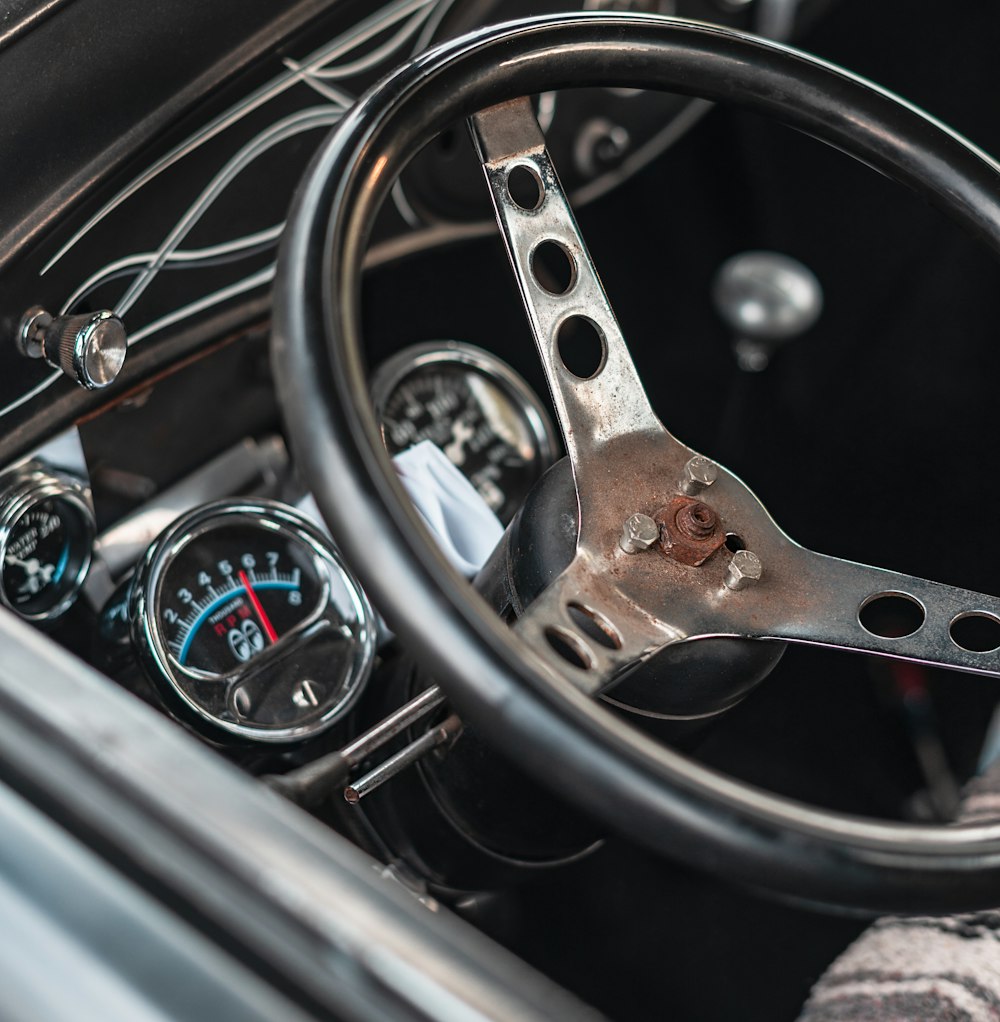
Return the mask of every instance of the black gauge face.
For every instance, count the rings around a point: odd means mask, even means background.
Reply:
[[[248,525],[232,525],[214,529],[208,542],[191,541],[177,554],[161,577],[159,596],[159,623],[168,651],[179,666],[208,675],[224,675],[244,665],[316,614],[324,590],[313,551],[299,541],[276,531]]]
[[[2,551],[2,573],[0,579],[5,602],[23,616],[34,619],[53,615],[64,608],[78,589],[89,560],[92,532],[90,514],[76,501],[60,495],[39,496],[25,499],[26,508],[15,515],[6,528]]]
[[[503,378],[494,378],[483,367],[443,357],[433,361],[419,361],[397,378],[389,393],[379,402],[383,435],[390,454],[395,454],[426,440],[431,440],[468,479],[502,522],[507,523],[524,501],[529,489],[551,462],[552,441],[545,425],[546,417],[525,383],[507,367],[491,359],[503,372]],[[508,378],[516,381],[515,387],[508,384]]]
[[[132,633],[152,678],[170,707],[191,722],[247,739],[270,742],[299,741],[320,732],[347,711],[370,672],[374,649],[374,622],[367,601],[329,543],[308,520],[292,509],[265,501],[252,505],[224,503],[209,505],[183,516],[155,542],[133,580],[128,602]]]

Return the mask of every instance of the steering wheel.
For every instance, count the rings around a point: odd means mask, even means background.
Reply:
[[[517,746],[519,763],[559,794],[650,849],[749,884],[826,903],[902,911],[957,911],[1000,903],[1000,825],[927,826],[875,821],[819,810],[731,780],[649,739],[595,700],[632,666],[670,646],[731,639],[808,643],[1000,676],[1000,654],[960,646],[955,623],[973,615],[1000,622],[1000,599],[809,552],[785,536],[745,483],[673,438],[653,412],[556,176],[526,95],[575,86],[653,88],[731,102],[821,138],[913,188],[1000,251],[1000,166],[946,127],[890,93],[846,71],[784,46],[707,24],[650,16],[583,14],[540,17],[483,30],[441,45],[388,76],[355,106],[316,156],[298,192],[283,240],[275,292],[273,364],[294,451],[332,532],[381,612],[459,711],[500,748]],[[579,507],[579,534],[572,562],[508,627],[445,562],[395,477],[371,408],[360,336],[360,272],[374,216],[402,168],[428,140],[460,118],[469,118],[510,260],[525,303],[570,459]],[[866,604],[891,596],[908,601],[918,621],[907,636],[880,635],[862,625]],[[555,295],[534,276],[533,253],[541,240],[558,246],[572,267],[569,287]],[[589,329],[597,356],[582,368],[563,327],[573,318]],[[737,533],[746,549],[733,552],[718,540]]]

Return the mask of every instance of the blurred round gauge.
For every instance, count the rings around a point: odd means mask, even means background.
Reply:
[[[429,439],[459,468],[505,525],[511,520],[536,480],[555,461],[558,445],[554,429],[542,402],[523,379],[505,362],[472,345],[452,341],[423,344],[404,349],[377,369],[372,382],[373,401],[386,445],[391,456]]]
[[[38,622],[57,618],[73,604],[83,584],[90,566],[95,527],[89,492],[80,480],[35,466],[29,466],[0,480],[0,602],[27,620]]]

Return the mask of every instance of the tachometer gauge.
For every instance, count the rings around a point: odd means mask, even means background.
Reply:
[[[85,487],[72,477],[34,467],[15,471],[0,484],[0,601],[29,621],[53,620],[71,606],[80,590],[90,565],[95,528],[94,518]]]
[[[473,346],[457,342],[443,342],[408,347],[381,366],[372,380],[372,396],[389,454],[395,454],[429,438],[459,468],[501,520],[506,524],[519,508],[533,483],[553,463],[558,445],[551,422],[541,402],[524,380],[501,360]]]
[[[302,514],[274,501],[216,502],[181,517],[154,542],[135,574],[125,603],[108,611],[126,616],[142,661],[169,708],[191,723],[244,739],[267,742],[295,742],[319,733],[347,713],[371,671],[375,638],[374,618],[366,597],[326,537]]]

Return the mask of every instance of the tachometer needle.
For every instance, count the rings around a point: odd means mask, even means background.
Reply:
[[[262,625],[269,640],[272,644],[276,642],[278,638],[277,634],[273,626],[249,581],[245,571],[241,570],[237,575],[245,588],[250,601]]]

